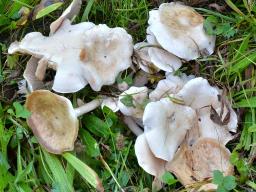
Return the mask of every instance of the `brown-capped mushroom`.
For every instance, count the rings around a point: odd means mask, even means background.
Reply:
[[[215,139],[207,138],[201,138],[191,147],[187,146],[187,144],[181,146],[181,147],[177,152],[173,161],[168,162],[166,166],[166,170],[173,172],[179,180],[184,186],[188,186],[196,182],[205,180],[213,177],[213,170],[219,170],[225,173],[223,175],[233,175],[233,165],[229,162],[230,154],[229,150]]]
[[[71,151],[74,147],[74,143],[77,137],[79,124],[77,117],[92,110],[96,108],[101,104],[101,100],[96,99],[78,108],[74,109],[70,101],[66,98],[62,96],[57,95],[47,90],[37,90],[28,95],[26,102],[26,108],[31,112],[31,116],[28,118],[27,122],[29,126],[32,130],[34,134],[37,138],[39,143],[48,151],[52,153],[59,154],[66,151]]]

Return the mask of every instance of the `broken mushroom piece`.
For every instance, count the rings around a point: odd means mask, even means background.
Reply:
[[[218,170],[222,171],[226,175],[233,175],[233,165],[229,162],[230,154],[229,150],[215,139],[207,138],[201,138],[191,147],[186,146],[186,144],[181,146],[181,147],[177,152],[174,159],[166,164],[166,169],[171,172],[175,174],[175,175],[183,185],[187,187],[192,184],[201,181],[208,179],[213,177],[213,171]]]
[[[51,23],[50,28],[50,35],[56,32],[61,25],[64,20],[67,19],[72,20],[74,16],[75,17],[79,12],[82,4],[82,1],[80,0],[73,0],[72,2],[62,14],[58,19]]]
[[[207,137],[216,139],[225,145],[229,141],[234,137],[228,132],[236,132],[237,124],[237,116],[233,109],[232,109],[230,104],[220,90],[216,87],[211,86],[206,79],[200,77],[191,80],[187,82],[181,90],[177,93],[177,97],[184,101],[185,105],[189,106],[197,111],[198,120],[200,136],[203,137]]]
[[[144,106],[148,99],[148,88],[146,87],[130,87],[129,89],[120,94],[118,102],[118,106],[120,110],[124,115],[129,116],[136,118],[142,118],[144,110]]]
[[[177,2],[170,3],[165,3],[161,4],[158,10],[153,10],[149,12],[149,21],[148,32],[155,37],[157,41],[164,49],[173,54],[183,59],[188,60],[192,60],[197,58],[201,55],[209,55],[213,53],[215,44],[215,36],[210,36],[205,33],[203,26],[204,18],[191,7],[189,7]],[[149,36],[152,41],[153,38]]]
[[[196,114],[194,110],[190,107],[177,104],[173,103],[169,98],[165,98],[158,101],[149,103],[146,107],[143,116],[144,132],[149,146],[151,150],[155,157],[168,161],[172,160],[177,149],[184,139],[187,131],[194,127],[196,122]]]
[[[34,32],[27,34],[21,42],[13,42],[7,51],[11,54],[16,52],[20,52],[30,54],[40,59],[47,60],[50,67],[57,70],[53,85],[53,90],[63,93],[75,92],[81,89],[89,83],[94,91],[99,91],[103,85],[109,85],[114,83],[118,73],[128,68],[131,64],[131,56],[133,51],[132,38],[124,29],[116,27],[117,28],[110,28],[105,25],[101,25],[95,26],[93,23],[87,22],[80,23],[75,25],[71,25],[69,20],[64,20],[61,26],[55,33],[48,37],[44,36],[38,32]]]
[[[27,109],[32,113],[27,122],[29,126],[32,130],[34,134],[37,138],[39,143],[49,152],[56,154],[60,154],[66,151],[71,151],[74,147],[74,143],[77,137],[79,124],[77,117],[83,114],[93,110],[101,104],[101,100],[96,99],[78,108],[74,109],[70,101],[66,98],[62,96],[57,95],[47,90],[38,90],[33,92],[28,96],[25,104]]]

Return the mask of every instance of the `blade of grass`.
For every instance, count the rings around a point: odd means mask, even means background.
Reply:
[[[233,73],[240,72],[240,73],[251,64],[252,64],[256,65],[256,63],[254,62],[256,59],[256,52],[254,52],[252,53],[241,60],[237,63],[235,65],[231,66],[230,72]]]
[[[64,153],[62,156],[67,160],[69,164],[71,164],[78,173],[80,173],[81,176],[96,189],[99,191],[104,191],[101,181],[98,176],[96,172],[83,162],[76,157],[70,153]]]
[[[232,60],[235,61],[241,57],[245,52],[248,48],[249,42],[251,36],[250,34],[245,37],[244,38],[238,50],[236,50],[236,53]]]
[[[42,150],[47,164],[49,168],[52,173],[55,183],[57,183],[60,188],[60,191],[71,192],[73,192],[74,191],[72,186],[69,181],[66,173],[61,163],[57,157],[53,155],[48,153],[47,151],[43,150]]]
[[[89,0],[85,9],[82,16],[81,21],[82,22],[90,20],[88,19],[89,15],[90,12],[93,4],[94,4],[94,0]]]
[[[243,16],[245,16],[241,10],[230,0],[228,0],[224,1],[226,2],[228,6],[240,15]]]

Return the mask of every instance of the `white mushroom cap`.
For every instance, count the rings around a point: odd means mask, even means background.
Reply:
[[[122,28],[117,27],[115,28],[110,28],[106,25],[102,24],[94,27],[94,28],[85,32],[85,48],[81,51],[85,51],[85,57],[81,59],[83,66],[83,73],[93,90],[98,91],[101,89],[102,85],[109,85],[114,83],[117,76],[120,72],[128,68],[132,64],[131,57],[133,52],[133,48],[132,37]]]
[[[198,115],[198,121],[200,136],[203,137],[213,138],[217,140],[221,143],[225,145],[226,144],[231,140],[234,138],[229,132],[230,131],[237,127],[237,117],[233,109],[230,115],[230,119],[229,121],[226,125],[222,125],[218,124],[211,119],[211,117],[210,110],[205,108],[206,109],[203,109],[199,110]],[[219,113],[220,113],[220,109],[215,110]],[[225,115],[227,113],[224,113],[224,117]]]
[[[93,23],[86,22],[74,25],[70,25],[70,21],[65,20],[57,31],[52,35],[48,37],[42,36],[42,33],[35,32],[27,34],[23,40],[19,43],[16,42],[12,44],[9,49],[9,53],[13,53],[17,51],[30,54],[38,58],[43,58],[54,64],[57,71],[54,81],[53,90],[64,93],[75,92],[83,88],[88,82],[94,91],[99,91],[102,85],[108,85],[114,83],[117,74],[121,71],[128,68],[131,64],[131,57],[133,49],[131,36],[122,28],[110,28],[105,25],[94,26]]]
[[[237,115],[231,107],[228,101],[223,101],[220,99],[221,95],[221,91],[218,88],[210,86],[207,80],[202,78],[195,78],[186,83],[182,89],[178,92],[177,96],[183,100],[185,104],[191,107],[197,111],[199,128],[200,136],[205,137],[213,138],[219,140],[223,144],[225,144],[233,138],[229,131],[236,132],[237,124]],[[211,113],[216,112],[216,115]],[[225,120],[226,117],[230,119]]]
[[[190,60],[198,58],[201,55],[208,55],[212,54],[214,49],[215,43],[215,36],[210,36],[206,34],[203,28],[203,24],[204,18],[199,14],[192,8],[181,4],[172,2],[173,3],[165,3],[161,4],[158,10],[153,10],[149,12],[149,26],[148,32],[153,34],[157,40],[157,41],[163,48],[177,56],[186,60]]]
[[[207,80],[202,78],[203,77],[199,77],[191,80],[186,83],[182,89],[178,92],[177,96],[181,98],[185,103],[186,105],[191,107],[194,109],[198,109],[211,105],[216,106],[218,103],[218,98],[219,92],[217,88],[210,86],[210,85]]]
[[[131,116],[137,118],[142,118],[144,110],[144,106],[145,101],[148,97],[148,88],[146,87],[133,87],[135,86],[131,87],[127,90],[125,91],[119,96],[118,105],[119,108],[122,113],[127,116]],[[123,97],[124,98],[128,96],[133,98],[132,99],[133,106],[126,106],[122,101]]]
[[[180,59],[174,55],[166,51],[166,50],[154,47],[149,47],[148,52],[150,58],[152,63],[160,69],[167,72],[171,72],[175,71],[180,68],[182,64]]]
[[[155,66],[152,62],[148,52],[150,44],[146,42],[139,42],[134,45],[134,48],[135,52],[138,56],[134,62],[139,65],[140,68],[147,73],[148,73],[152,74],[157,72],[161,70]]]
[[[195,111],[191,108],[186,106],[176,104],[171,101],[167,97],[159,101],[150,103],[146,106],[143,117],[143,121],[146,138],[150,148],[154,155],[158,158],[168,161],[172,160],[175,153],[181,143],[184,139],[187,131],[193,127],[195,123],[196,115]]]
[[[139,64],[142,70],[143,70],[148,73],[153,73],[159,71],[156,69],[160,69],[167,72],[172,72],[180,68],[182,64],[180,59],[174,55],[165,50],[160,47],[157,47],[145,42],[140,42],[142,43],[137,43],[134,47],[141,60],[142,60]],[[154,66],[151,65],[153,64]]]
[[[176,76],[172,74],[174,73],[167,73],[166,78],[167,79],[161,80],[159,81],[156,88],[149,94],[149,97],[151,101],[157,101],[161,99],[162,98],[167,97],[173,94],[177,94],[183,87],[187,82],[193,78],[195,77],[191,75],[189,76],[188,76],[182,73],[180,76]]]
[[[164,173],[165,171],[165,167],[166,161],[163,160],[155,157],[153,153],[151,151],[149,147],[146,139],[145,134],[141,134],[141,135],[137,137],[135,144],[135,152],[138,162],[139,165],[148,173],[157,177],[161,177]]]

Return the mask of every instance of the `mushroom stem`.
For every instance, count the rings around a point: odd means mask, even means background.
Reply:
[[[101,99],[95,99],[91,101],[90,102],[85,104],[80,107],[74,109],[77,117],[78,117],[93,110],[99,106],[100,106],[103,100]]]
[[[124,116],[124,121],[125,123],[132,132],[137,136],[141,135],[143,132],[142,130],[131,117],[127,116]]]

